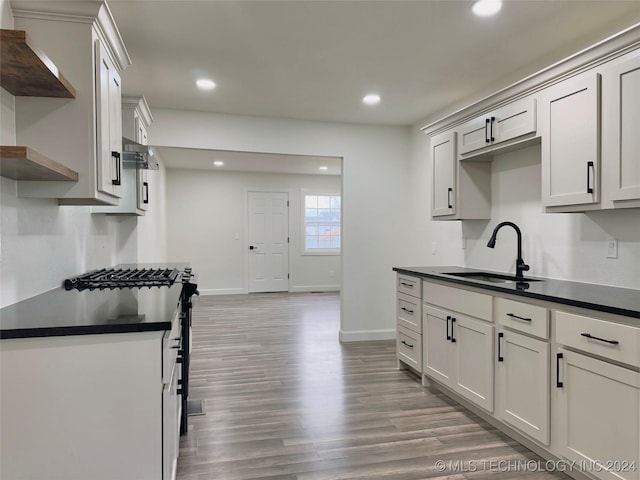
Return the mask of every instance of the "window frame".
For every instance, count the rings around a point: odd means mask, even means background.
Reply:
[[[307,225],[306,216],[306,196],[332,196],[340,198],[340,220],[339,224],[341,231],[340,245],[342,246],[342,196],[340,192],[331,192],[311,190],[301,190],[301,240],[300,244],[301,248],[301,255],[318,256],[341,256],[341,248],[317,248],[307,249],[306,244],[306,229]]]

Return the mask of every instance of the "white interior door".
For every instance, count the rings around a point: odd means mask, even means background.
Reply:
[[[288,248],[288,193],[280,192],[248,192],[248,212],[249,284],[248,289],[249,293],[288,291],[288,279],[289,275],[288,262],[289,253]]]

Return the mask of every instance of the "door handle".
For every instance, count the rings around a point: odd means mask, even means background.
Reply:
[[[490,143],[491,141],[489,138],[488,132],[488,128],[490,123],[490,119],[488,117],[485,121],[485,141],[486,143]]]
[[[490,138],[491,142],[493,142],[495,141],[493,129],[494,123],[496,119],[495,117],[491,117],[490,124]]]
[[[456,322],[456,318],[455,317],[451,317],[451,342],[455,343],[456,342],[456,338],[454,336],[454,323]]]
[[[451,336],[449,333],[449,321],[451,320],[451,316],[447,316],[446,319],[446,338],[447,340],[451,340]]]
[[[121,158],[120,153],[116,151],[112,151],[111,154],[113,159],[114,158],[116,162],[116,179],[112,179],[112,185],[121,185]]]
[[[504,357],[502,356],[501,345],[502,342],[501,341],[504,336],[504,334],[503,332],[499,332],[498,335],[498,360],[499,362],[503,362],[504,361]]]
[[[450,209],[453,208],[452,201],[451,199],[453,190],[452,188],[448,188],[447,192],[448,202],[447,201],[449,210]]]
[[[250,245],[249,248],[249,250],[251,250],[258,249],[252,245]]]
[[[144,204],[148,204],[149,202],[149,187],[148,182],[143,182],[143,186],[145,189],[145,196],[143,202]]]
[[[563,383],[560,379],[560,361],[563,357],[563,353],[557,353],[556,358],[556,384],[557,388],[563,388]]]
[[[594,162],[592,161],[588,161],[587,164],[587,193],[594,193],[594,189],[591,185],[591,171],[594,170]]]

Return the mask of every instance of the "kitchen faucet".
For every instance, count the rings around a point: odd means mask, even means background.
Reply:
[[[495,227],[488,243],[487,242],[487,247],[494,248],[495,246],[498,231],[505,226],[510,226],[514,228],[516,232],[517,236],[517,249],[516,272],[516,277],[519,279],[523,279],[523,271],[527,271],[530,269],[529,265],[525,264],[522,258],[522,237],[521,232],[518,226],[511,222],[502,222]]]

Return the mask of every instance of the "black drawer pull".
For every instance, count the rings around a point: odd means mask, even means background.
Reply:
[[[620,341],[614,340],[609,340],[593,336],[591,334],[587,333],[581,333],[581,336],[583,336],[590,339],[597,340],[603,342],[605,342],[612,345],[618,345]]]
[[[447,316],[446,319],[446,338],[447,340],[451,340],[451,336],[449,332],[449,321],[451,320],[451,316]]]
[[[414,285],[412,284],[401,282],[400,283],[400,284],[406,287],[413,288]]]
[[[456,322],[456,318],[455,317],[451,317],[451,342],[455,343],[456,342],[456,338],[454,336],[454,323]]]
[[[563,388],[563,383],[560,379],[560,361],[563,357],[563,353],[557,353],[556,358],[556,384],[557,388]]]
[[[412,310],[408,309],[404,307],[401,307],[401,310],[406,312],[410,314],[412,314],[415,312]]]
[[[531,318],[521,317],[512,313],[507,313],[506,315],[512,318],[530,322],[533,320]]]
[[[490,119],[486,117],[485,122],[485,141],[486,143],[490,143],[491,140],[489,139],[488,132],[488,128],[490,123]]]
[[[414,348],[414,345],[408,344],[406,341],[402,340],[401,343],[412,349]]]
[[[502,355],[501,348],[501,340],[504,336],[504,334],[503,332],[499,332],[498,335],[498,361],[501,362],[505,359],[504,358]]]

